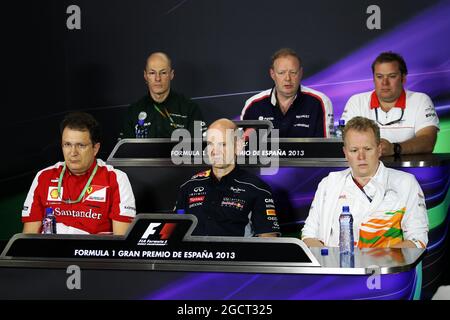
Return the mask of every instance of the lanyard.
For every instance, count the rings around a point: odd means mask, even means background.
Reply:
[[[74,204],[79,203],[82,199],[88,188],[89,188],[93,178],[97,171],[98,165],[97,163],[87,182],[85,186],[81,192],[77,200],[63,200],[61,196],[61,200],[63,203],[70,204]],[[63,177],[66,169],[66,164],[64,163],[63,169],[60,175],[58,183],[58,198],[61,194],[61,189]]]
[[[387,126],[400,122],[402,119],[404,114],[404,110],[405,109],[401,108],[401,115],[399,119],[392,121],[389,122],[384,124],[379,121],[378,118],[378,108],[379,107],[375,108],[376,121],[381,125],[383,126]]]
[[[165,118],[169,119],[170,125],[175,128],[176,128],[176,126],[172,118],[169,113],[168,114],[167,108],[164,108],[165,113],[163,113],[160,109],[159,107],[154,104],[153,103],[154,108],[160,113],[163,118]]]
[[[369,197],[366,193],[363,187],[363,186],[360,185],[356,179],[352,176],[352,178],[357,187],[358,187],[367,198],[370,201],[368,202],[372,202],[372,198]]]

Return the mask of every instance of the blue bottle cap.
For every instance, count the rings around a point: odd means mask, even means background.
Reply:
[[[175,212],[178,214],[184,214],[185,213],[185,209],[179,209]]]
[[[45,216],[52,214],[53,213],[53,209],[51,208],[46,208],[45,214],[47,215]]]
[[[343,212],[351,212],[349,210],[349,206],[343,206],[342,211]]]
[[[322,248],[321,251],[321,255],[323,256],[327,256],[328,254],[328,248]]]
[[[339,125],[341,126],[345,126],[345,120],[344,119],[340,119],[339,121]]]

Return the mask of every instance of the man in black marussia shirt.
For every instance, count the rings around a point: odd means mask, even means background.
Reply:
[[[270,187],[256,176],[241,169],[236,165],[236,157],[241,144],[241,139],[236,136],[236,125],[228,119],[221,119],[214,122],[207,131],[207,148],[208,156],[212,166],[210,170],[198,173],[180,187],[176,209],[184,209],[186,213],[195,215],[199,221],[192,235],[213,236],[251,236],[274,237],[279,235],[279,227],[276,214],[275,206]]]

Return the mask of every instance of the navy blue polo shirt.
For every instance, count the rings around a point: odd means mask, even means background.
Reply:
[[[330,118],[330,111],[332,116],[332,110],[331,101],[324,94],[301,85],[293,102],[285,115],[281,111],[276,96],[275,88],[264,91],[248,99],[242,112],[241,117],[242,120],[270,120],[273,124],[275,129],[279,129],[279,137],[327,137],[327,125],[328,127],[327,117]]]
[[[211,236],[251,236],[264,233],[279,232],[280,230],[276,214],[275,206],[270,187],[258,177],[236,166],[230,173],[219,180],[215,177],[212,170],[207,170],[196,175],[180,186],[176,209],[184,209],[186,213],[195,215],[199,221],[192,235]]]

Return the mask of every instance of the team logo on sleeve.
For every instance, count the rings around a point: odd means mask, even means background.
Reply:
[[[92,185],[87,190],[83,200],[90,201],[102,202],[106,202],[106,191],[108,187],[104,186]]]
[[[266,209],[275,209],[274,200],[271,198],[265,198],[264,202],[265,202]]]
[[[208,170],[201,172],[193,176],[192,179],[204,177],[209,177],[211,172],[211,170]]]
[[[47,201],[60,201],[62,200],[63,188],[62,186],[60,190],[60,195],[58,192],[58,188],[56,187],[49,187],[48,190]]]

